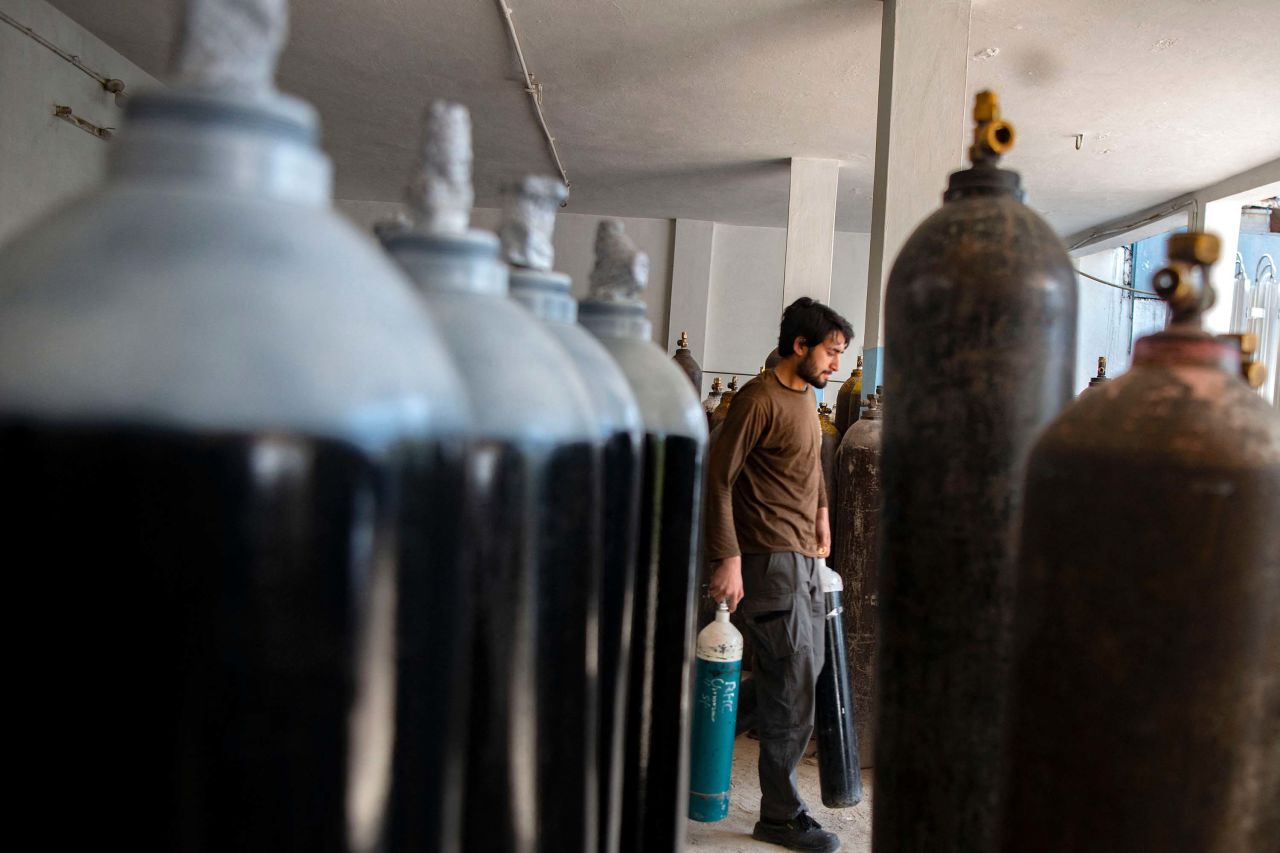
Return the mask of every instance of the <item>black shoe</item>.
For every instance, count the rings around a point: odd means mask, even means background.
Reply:
[[[818,853],[831,853],[840,849],[840,841],[835,834],[822,830],[820,825],[806,812],[801,811],[796,817],[784,822],[769,821],[762,819],[756,823],[752,836],[754,839],[782,846],[792,850],[811,851]]]

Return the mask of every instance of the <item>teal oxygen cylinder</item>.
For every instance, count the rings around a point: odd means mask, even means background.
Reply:
[[[735,730],[738,705],[743,647],[743,635],[729,622],[729,611],[725,602],[720,601],[714,621],[705,627],[697,636],[694,704],[691,743],[689,818],[703,822],[715,822],[727,817]]]

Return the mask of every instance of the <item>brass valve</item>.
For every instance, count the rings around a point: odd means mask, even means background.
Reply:
[[[985,90],[976,94],[973,112],[975,124],[973,143],[969,150],[970,161],[975,165],[989,161],[994,162],[1003,154],[1013,147],[1015,140],[1015,132],[1012,124],[1000,118],[998,97],[994,91]]]
[[[1188,232],[1171,235],[1168,242],[1169,265],[1158,271],[1153,278],[1154,291],[1169,304],[1174,325],[1199,325],[1202,314],[1214,304],[1215,294],[1208,277],[1208,267],[1218,260],[1221,245],[1218,236],[1204,232]]]
[[[1257,335],[1251,332],[1235,333],[1220,336],[1220,338],[1232,341],[1238,348],[1240,355],[1240,364],[1241,376],[1249,387],[1256,390],[1265,383],[1267,376],[1267,369],[1265,364],[1256,360],[1259,346],[1259,341]]]
[[[688,334],[685,330],[680,333],[677,345],[678,349],[687,349],[689,345]]]
[[[720,377],[715,377],[712,384],[711,389],[711,393],[720,393],[722,390],[722,385]]]
[[[1098,367],[1097,378],[1102,379],[1108,378],[1106,376],[1107,356],[1098,356]]]
[[[1221,242],[1217,235],[1205,232],[1185,232],[1171,235],[1168,241],[1168,256],[1170,261],[1184,263],[1189,265],[1210,266],[1218,261],[1221,249]]]

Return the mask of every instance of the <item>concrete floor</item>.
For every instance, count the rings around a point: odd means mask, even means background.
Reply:
[[[760,793],[757,771],[758,742],[742,734],[735,742],[729,813],[725,820],[715,823],[689,822],[688,847],[698,850],[734,852],[778,851],[783,848],[754,841],[750,835],[758,816]],[[821,802],[815,744],[811,741],[810,748],[797,771],[800,792],[810,807],[810,813],[824,828],[837,834],[841,840],[843,853],[868,853],[871,849],[871,790],[872,772],[869,768],[862,771],[864,798],[856,808],[826,809]]]

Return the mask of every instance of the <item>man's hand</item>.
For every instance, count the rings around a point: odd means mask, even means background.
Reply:
[[[713,600],[726,602],[730,611],[734,611],[744,595],[741,566],[741,556],[732,556],[716,562],[712,566],[712,572],[709,584],[709,595]]]
[[[824,507],[818,510],[816,522],[816,536],[819,556],[826,558],[830,555],[831,543],[831,534],[829,520],[828,508]]]

